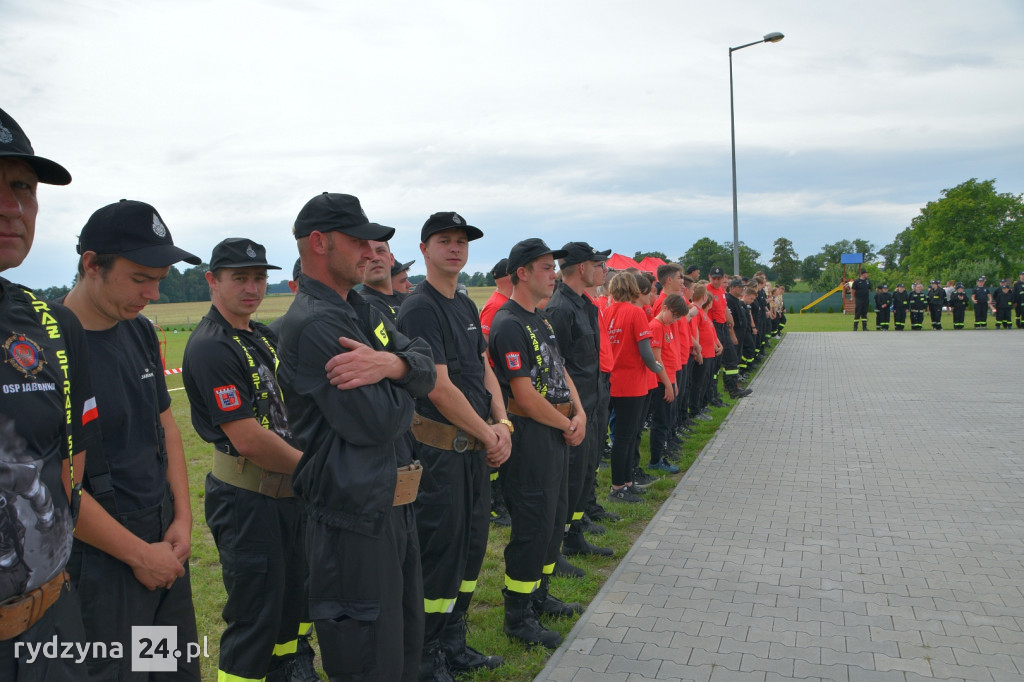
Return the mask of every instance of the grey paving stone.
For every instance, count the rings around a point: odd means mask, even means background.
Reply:
[[[971,332],[956,334],[787,334],[753,382],[754,395],[739,402],[538,678],[550,680],[721,680],[840,679],[846,682],[937,679],[1024,680],[1024,470],[1024,420],[1007,420],[991,428],[991,405],[1018,402],[1024,362],[955,362],[982,340],[990,357],[1018,357],[1024,334]],[[950,419],[950,395],[985,395],[985,401],[959,401],[955,419]]]

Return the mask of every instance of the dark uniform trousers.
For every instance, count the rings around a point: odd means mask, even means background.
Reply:
[[[185,564],[185,576],[175,580],[170,589],[159,588],[151,591],[136,579],[132,570],[128,565],[106,553],[75,540],[68,568],[82,604],[83,621],[90,642],[121,642],[128,653],[121,658],[88,658],[87,663],[92,680],[131,680],[157,682],[200,680],[199,659],[188,662],[184,656],[177,659],[177,671],[161,672],[131,672],[132,625],[177,626],[178,649],[183,649],[185,643],[198,642],[188,563]],[[146,543],[160,542],[173,519],[173,507],[169,491],[160,505],[113,516],[117,521]]]
[[[703,362],[699,363],[691,359],[692,366],[690,372],[689,403],[689,413],[691,417],[695,417],[707,404],[706,395],[707,385],[709,381],[711,358],[703,358]]]
[[[51,642],[55,634],[59,643],[70,642],[85,644],[88,640],[82,625],[80,600],[74,588],[66,584],[58,599],[33,626],[17,637],[0,641],[0,680],[24,682],[77,682],[89,679],[89,672],[84,662],[80,662],[75,658],[49,658],[43,655],[41,647]],[[124,653],[130,657],[131,651],[130,643],[124,642]],[[36,651],[34,660],[28,646]]]
[[[687,364],[682,367],[677,373],[677,394],[675,404],[675,417],[674,428],[680,428],[689,418],[689,390],[691,371],[690,373],[691,365],[694,365],[692,358],[687,358]]]
[[[465,612],[472,597],[486,552],[490,518],[490,471],[483,451],[471,450],[461,453],[451,450],[441,450],[418,442],[414,449],[423,469],[418,496],[414,503],[423,577],[423,609],[425,613],[425,642],[433,642],[439,639],[451,614],[460,614]]]
[[[942,303],[936,304],[929,302],[928,306],[932,328],[938,330],[942,329],[941,323],[942,317],[943,307]]]
[[[976,329],[988,327],[988,322],[987,320],[989,309],[988,301],[981,303],[981,302],[973,304],[975,316],[974,328]]]
[[[227,598],[222,613],[226,626],[221,637],[218,668],[235,682],[264,679],[276,659],[295,655],[304,599],[305,557],[302,545],[304,518],[302,503],[295,498],[276,499],[225,483],[208,473],[206,480],[205,517],[219,552]]]
[[[596,484],[598,469],[604,455],[604,451],[608,436],[608,424],[610,416],[610,375],[606,372],[601,372],[598,379],[598,394],[593,415],[587,413],[587,421],[588,437],[592,435],[594,441],[589,468],[584,484],[581,504],[584,510],[597,505]]]
[[[717,336],[723,347],[723,351],[720,358],[724,374],[723,382],[726,389],[731,393],[738,389],[737,381],[737,377],[739,373],[739,359],[736,347],[732,342],[728,327],[726,323],[714,323]],[[716,383],[715,390],[717,393],[717,385]]]
[[[418,677],[423,641],[423,594],[420,576],[420,556],[413,507],[409,504],[390,508],[380,533],[375,537],[332,526],[320,519],[313,507],[306,518],[306,551],[308,564],[319,568],[309,573],[309,609],[315,625],[324,668],[331,680],[368,681],[372,680],[413,681]]]
[[[568,463],[568,447],[560,431],[527,418],[513,415],[514,430],[511,457],[502,465],[500,479],[511,519],[511,535],[504,552],[506,569],[505,586],[511,593],[530,594],[538,587],[542,576],[552,574],[563,537],[563,532],[568,506],[566,478]]]

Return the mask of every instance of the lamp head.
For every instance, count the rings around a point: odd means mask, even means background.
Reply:
[[[772,32],[764,35],[764,42],[775,43],[780,41],[784,38],[784,34],[777,32]]]

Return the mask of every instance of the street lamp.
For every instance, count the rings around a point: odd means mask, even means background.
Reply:
[[[736,166],[736,152],[734,106],[732,56],[733,52],[748,47],[762,43],[776,43],[784,39],[784,34],[777,32],[772,32],[765,35],[763,39],[735,47],[729,47],[730,104],[731,139],[732,143],[732,189],[733,211],[733,275],[740,275],[739,254],[737,191]]]

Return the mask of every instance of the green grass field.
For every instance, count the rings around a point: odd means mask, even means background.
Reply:
[[[199,635],[208,637],[210,658],[203,661],[203,680],[215,680],[217,676],[217,649],[223,625],[220,615],[225,599],[217,551],[204,520],[204,480],[210,467],[211,447],[198,438],[191,426],[188,401],[183,389],[181,375],[169,375],[166,380],[172,396],[172,410],[182,434],[188,467],[194,523],[191,567],[195,609]],[[470,614],[470,643],[480,650],[505,657],[506,665],[494,671],[478,672],[471,680],[531,680],[542,669],[550,653],[541,647],[530,649],[509,641],[502,633],[503,609],[500,589],[503,583],[504,566],[502,552],[508,538],[508,529],[492,526],[486,558]],[[623,517],[622,522],[607,524],[608,532],[596,539],[598,544],[615,549],[614,557],[575,557],[572,562],[588,570],[585,579],[554,578],[552,592],[564,600],[589,603],[675,486],[682,474],[664,478],[653,485],[642,504],[607,504]],[[686,443],[680,468],[684,471],[690,466],[728,412],[727,407],[714,409],[714,420],[699,423],[695,433]],[[209,308],[207,304],[168,304],[147,308],[146,312],[170,321],[172,315],[192,317],[193,323]],[[188,332],[166,333],[166,360],[168,369],[180,367]],[[552,627],[565,635],[571,628],[576,619],[553,621]],[[607,468],[599,472],[599,490],[606,490],[610,483]],[[490,293],[489,288],[471,293],[483,295],[480,305]],[[642,450],[643,460],[647,459],[647,438],[645,433]],[[177,309],[172,312],[164,312],[172,306]]]

